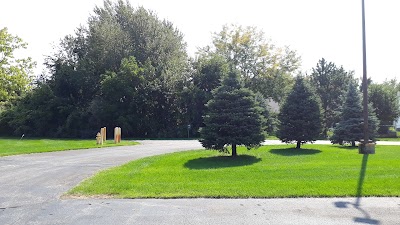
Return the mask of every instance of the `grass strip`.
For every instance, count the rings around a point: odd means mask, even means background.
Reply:
[[[183,152],[145,158],[117,167],[106,170],[83,182],[67,193],[72,196],[109,196],[117,198],[256,198],[297,197],[339,197],[362,196],[400,196],[400,146],[377,146],[375,155],[364,156],[359,154],[356,148],[327,145],[303,145],[301,150],[294,149],[287,145],[264,146],[250,151],[239,147],[239,155],[236,159],[214,151],[200,150]]]
[[[96,145],[96,140],[67,139],[22,139],[4,138],[0,138],[0,157],[3,156],[22,154],[35,153],[48,152],[69,150],[84,149],[93,148],[110,147],[119,146],[134,145],[138,142],[128,141],[123,141],[118,144],[114,144],[114,141],[108,140],[102,145]]]

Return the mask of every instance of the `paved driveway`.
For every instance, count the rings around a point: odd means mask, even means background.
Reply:
[[[172,199],[168,200],[152,199],[117,200],[111,199],[60,199],[61,195],[84,179],[89,177],[102,169],[121,164],[136,159],[148,156],[178,151],[202,148],[198,141],[141,141],[142,145],[109,148],[34,154],[5,157],[0,157],[0,225],[11,224],[104,224],[400,224],[400,198],[377,198],[353,199],[349,198],[293,199]]]

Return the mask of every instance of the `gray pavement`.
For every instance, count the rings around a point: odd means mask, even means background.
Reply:
[[[186,150],[202,148],[198,141],[141,141],[141,145],[109,148],[34,154],[4,157],[0,157],[0,225],[17,224],[143,224],[400,224],[400,198],[365,198],[361,199],[347,198],[316,198],[274,199],[60,199],[60,196],[83,180],[103,169],[121,164],[136,159],[148,156]],[[273,144],[267,140],[266,144]]]

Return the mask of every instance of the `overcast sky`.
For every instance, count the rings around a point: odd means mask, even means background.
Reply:
[[[129,0],[133,6],[143,6],[156,12],[159,18],[170,20],[184,35],[188,46],[188,53],[192,56],[198,47],[202,47],[210,43],[212,32],[220,31],[223,25],[232,23],[247,26],[255,26],[264,31],[265,36],[279,46],[288,45],[299,53],[302,59],[302,71],[309,72],[322,57],[348,70],[354,70],[357,77],[362,77],[361,0],[253,0],[240,1],[214,0],[191,1],[179,0]],[[30,45],[24,54],[32,57],[38,64],[37,73],[41,71],[44,56],[51,54],[53,45],[57,44],[61,38],[68,34],[72,34],[80,24],[85,25],[95,5],[103,5],[103,0],[2,0],[0,11],[0,28],[7,27],[12,34],[19,36]],[[366,8],[366,15],[368,75],[376,82],[382,81],[400,76],[398,52],[400,52],[400,0],[365,0]]]

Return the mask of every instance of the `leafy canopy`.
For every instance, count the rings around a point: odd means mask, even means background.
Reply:
[[[79,137],[92,138],[100,127],[122,127],[125,136],[146,137],[181,137],[186,134],[187,121],[185,117],[185,110],[180,101],[181,94],[190,81],[189,74],[189,63],[183,36],[169,21],[159,19],[155,13],[142,7],[133,8],[128,1],[112,1],[106,0],[102,6],[95,7],[94,11],[85,24],[77,29],[75,33],[67,36],[61,41],[56,52],[47,58],[47,64],[51,76],[31,95],[22,101],[15,110],[11,110],[6,117],[0,118],[0,127],[11,127],[10,133],[19,133],[24,131],[25,135],[67,137]],[[43,115],[42,123],[36,123]]]
[[[214,33],[212,39],[212,45],[202,48],[199,53],[201,55],[209,55],[216,54],[222,56],[239,70],[241,79],[245,87],[257,92],[262,93],[265,98],[273,98],[275,101],[280,102],[293,82],[292,73],[297,70],[300,64],[300,58],[296,52],[286,47],[278,47],[265,39],[263,32],[254,27],[249,26],[245,27],[234,25],[229,26],[225,25],[220,32]]]
[[[373,83],[369,85],[368,84],[369,102],[371,103],[375,110],[377,118],[379,119],[382,125],[378,131],[382,134],[387,133],[388,129],[398,117],[400,114],[400,106],[398,98],[398,93],[396,88],[397,84],[396,79],[391,81],[387,81],[381,84],[377,84]]]
[[[27,58],[15,59],[14,52],[19,49],[25,49],[27,45],[22,39],[17,36],[14,36],[8,32],[7,28],[2,28],[4,29],[0,29],[0,109],[7,103],[12,100],[22,96],[24,94],[31,88],[30,84],[31,80],[30,76],[35,63],[32,62],[31,58]]]

